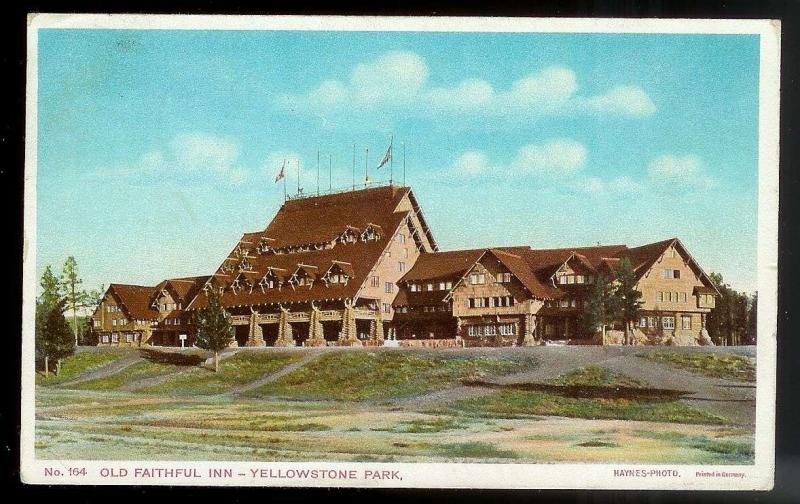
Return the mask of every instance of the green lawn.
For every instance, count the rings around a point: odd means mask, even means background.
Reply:
[[[464,378],[481,376],[486,373],[498,374],[510,372],[523,366],[522,362],[482,356],[478,357],[441,357],[409,351],[343,352],[327,353],[303,367],[273,382],[251,391],[246,394],[253,397],[288,397],[304,399],[371,400],[403,397],[427,392],[455,383]]]
[[[749,357],[732,354],[726,354],[691,352],[676,352],[659,351],[639,355],[640,357],[706,376],[744,382],[755,382],[756,376],[755,360]]]
[[[129,351],[123,350],[108,350],[106,351],[93,351],[79,352],[62,360],[62,366],[58,376],[53,375],[54,363],[50,363],[50,369],[51,373],[46,377],[42,374],[37,373],[36,378],[36,385],[42,386],[50,385],[54,385],[70,381],[85,373],[102,367],[122,358],[135,355]]]
[[[476,398],[465,399],[454,404],[453,409],[475,416],[493,416],[505,418],[515,418],[530,415],[557,416],[592,419],[614,419],[680,423],[725,424],[726,419],[695,408],[678,401],[652,401],[625,399],[605,399],[571,398],[543,392],[531,391],[507,390]]]
[[[305,355],[298,352],[279,353],[275,352],[260,352],[240,351],[235,355],[221,361],[219,372],[203,367],[198,367],[170,378],[155,385],[142,389],[142,392],[175,395],[196,395],[217,394],[227,392],[233,387],[240,386],[256,380],[265,375],[269,375],[302,358]]]
[[[610,370],[599,366],[592,365],[576,369],[554,379],[546,380],[546,383],[558,385],[575,386],[583,385],[594,386],[603,386],[614,387],[619,386],[639,388],[648,387],[647,383]]]
[[[569,397],[546,391],[506,389],[489,395],[457,401],[453,406],[455,410],[477,416],[484,415],[511,418],[529,415],[558,416],[593,419],[616,419],[681,423],[724,424],[726,420],[717,416],[675,400],[650,400],[630,398],[597,398]],[[586,366],[569,372],[554,379],[546,380],[548,384],[570,386],[593,386],[645,388],[649,384],[598,366]]]
[[[102,378],[81,382],[69,387],[73,389],[90,390],[117,390],[126,385],[141,379],[156,377],[179,371],[185,367],[181,366],[163,364],[147,361],[141,361],[133,364],[112,375]]]

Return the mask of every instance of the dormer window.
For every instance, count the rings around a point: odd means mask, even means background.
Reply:
[[[356,227],[348,226],[343,233],[339,236],[338,241],[344,244],[350,244],[355,243],[359,240],[360,236],[360,231]]]
[[[283,278],[278,272],[278,268],[268,268],[267,272],[261,279],[258,284],[263,292],[267,289],[280,289],[284,283]]]
[[[381,239],[381,235],[380,226],[373,224],[369,224],[363,232],[362,232],[360,237],[362,241],[366,242],[369,241],[376,241]]]
[[[350,263],[338,261],[333,261],[333,263],[322,278],[326,285],[332,284],[339,285],[337,284],[346,285],[353,276],[352,266]]]
[[[292,275],[289,280],[289,282],[292,287],[307,286],[311,288],[316,277],[316,273],[317,267],[311,265],[299,264],[297,270]]]
[[[239,270],[242,271],[252,271],[253,267],[251,263],[246,259],[248,258],[243,258],[241,262],[239,264]]]

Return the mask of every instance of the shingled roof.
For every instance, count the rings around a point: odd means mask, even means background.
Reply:
[[[408,187],[385,186],[355,191],[291,200],[284,203],[274,218],[263,231],[246,233],[208,282],[208,286],[228,288],[242,270],[251,278],[262,279],[269,269],[279,272],[280,288],[268,288],[255,282],[251,288],[234,291],[226,289],[221,301],[225,307],[347,299],[355,298],[372,269],[382,258],[384,252],[398,229],[416,210],[399,209],[404,197],[413,197]],[[325,282],[325,275],[333,265],[351,278],[345,283]],[[298,271],[311,272],[312,285],[296,285],[290,282],[292,274]],[[196,295],[188,309],[200,309],[207,305],[207,295]],[[361,239],[361,234],[368,230],[379,235],[378,239]],[[422,215],[416,212],[423,228],[418,232],[430,235]],[[343,240],[342,236],[352,236],[354,240],[351,244]]]
[[[152,308],[150,304],[150,298],[155,288],[152,286],[146,286],[123,284],[111,284],[107,290],[106,295],[111,294],[116,300],[121,307],[123,311],[130,319],[141,320],[153,320],[158,318],[158,311]]]
[[[711,281],[677,238],[666,240],[633,248],[622,245],[611,245],[550,249],[532,249],[526,246],[463,250],[423,254],[409,272],[401,278],[401,282],[420,282],[462,278],[484,254],[491,253],[500,260],[534,297],[542,299],[557,299],[566,294],[552,283],[552,277],[567,261],[575,260],[591,271],[615,268],[621,258],[629,257],[638,281],[673,243],[684,251],[705,282],[713,287]],[[394,302],[396,306],[431,304],[446,299],[448,292],[440,291],[441,296],[426,291],[414,292],[402,288]]]

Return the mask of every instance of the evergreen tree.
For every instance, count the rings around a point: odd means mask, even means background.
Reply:
[[[66,305],[72,313],[72,327],[74,334],[75,343],[77,346],[79,337],[77,314],[78,309],[86,306],[89,299],[88,293],[80,288],[83,281],[78,275],[78,269],[76,259],[72,256],[68,256],[62,268],[61,285],[66,297]]]
[[[53,272],[49,264],[47,265],[40,280],[40,284],[42,291],[39,300],[43,303],[51,307],[58,303],[62,296],[62,286],[57,276]]]
[[[601,329],[604,336],[606,326],[613,323],[613,315],[614,309],[612,299],[612,288],[607,282],[604,276],[599,274],[592,285],[583,305],[583,310],[579,317],[578,321],[581,329],[584,334],[595,334],[598,329]]]
[[[219,352],[228,347],[233,341],[234,333],[230,315],[224,308],[221,303],[220,294],[213,290],[209,294],[208,305],[205,309],[198,311],[195,316],[195,322],[197,334],[196,339],[196,345],[200,347],[214,352],[214,362],[215,372],[219,371]]]
[[[737,345],[745,343],[751,333],[752,318],[755,314],[751,307],[752,302],[746,293],[737,291],[730,287],[724,280],[721,274],[711,272],[709,276],[721,295],[715,298],[715,308],[711,310],[707,317],[706,327],[712,340],[718,345]]]
[[[630,332],[633,322],[638,320],[642,303],[641,299],[642,293],[636,289],[636,279],[634,271],[629,259],[626,257],[620,260],[616,268],[616,285],[614,291],[615,306],[617,307],[616,314],[623,326],[625,335],[625,344],[632,344]]]
[[[36,327],[36,352],[38,357],[44,361],[45,376],[49,373],[49,362],[54,359],[56,363],[55,375],[59,375],[62,359],[74,353],[75,345],[72,332],[64,316],[65,306],[65,301],[61,300],[53,305],[45,302],[37,302]]]

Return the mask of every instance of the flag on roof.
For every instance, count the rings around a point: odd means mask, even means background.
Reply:
[[[392,142],[390,142],[390,144],[384,156],[379,163],[377,167],[377,169],[379,169],[389,162],[391,160],[392,156]]]
[[[278,174],[276,176],[274,180],[275,184],[276,183],[282,179],[285,178],[285,159]]]

